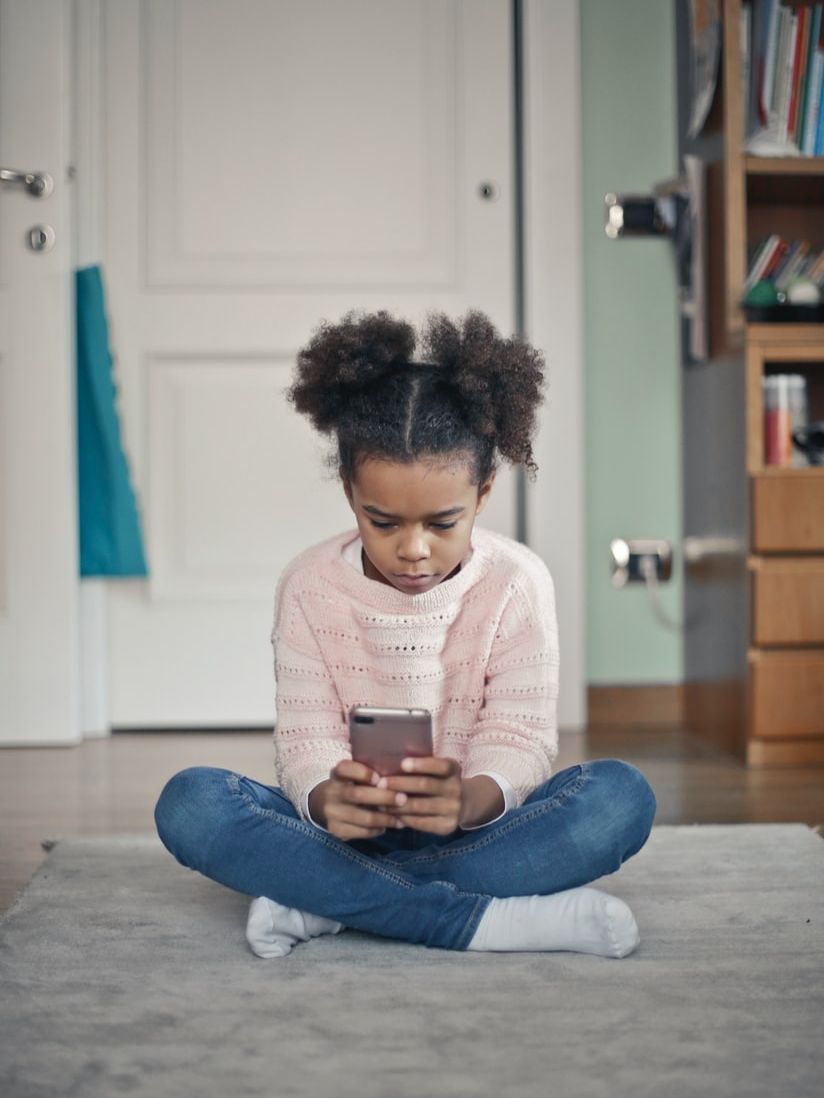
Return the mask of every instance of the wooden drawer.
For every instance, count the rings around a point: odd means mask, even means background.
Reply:
[[[769,738],[813,736],[824,736],[824,650],[798,651],[788,652],[751,650],[749,654],[750,672],[750,736]]]
[[[794,558],[764,558],[752,557],[749,562],[752,575],[752,613],[753,643],[758,645],[805,644],[824,645],[824,557]]]
[[[757,474],[753,478],[752,517],[752,549],[757,552],[824,552],[824,468]]]

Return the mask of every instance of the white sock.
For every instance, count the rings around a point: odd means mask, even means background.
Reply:
[[[342,923],[283,905],[266,897],[252,899],[247,920],[246,937],[253,952],[261,958],[281,957],[287,955],[298,941],[307,941],[311,938],[326,933],[337,933],[344,928]]]
[[[618,898],[591,887],[578,887],[553,894],[494,898],[490,902],[468,947],[472,950],[495,951],[576,951],[618,958],[631,953],[641,941],[638,928],[630,908]]]

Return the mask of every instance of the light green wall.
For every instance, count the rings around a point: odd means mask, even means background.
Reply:
[[[604,196],[608,191],[648,193],[653,185],[678,173],[674,15],[674,4],[658,0],[581,0],[584,338],[586,392],[587,584],[587,674],[590,684],[678,682],[683,678],[681,634],[667,630],[655,619],[642,585],[616,591],[609,582],[609,544],[612,537],[666,537],[678,550],[681,527],[679,371],[680,359],[674,251],[667,239],[608,240],[604,231]],[[662,592],[662,603],[675,615],[681,611],[681,569],[677,564],[673,581]]]

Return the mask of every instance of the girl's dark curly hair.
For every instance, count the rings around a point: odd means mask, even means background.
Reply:
[[[482,485],[497,467],[496,453],[514,465],[524,463],[533,481],[538,467],[533,459],[531,443],[543,380],[544,356],[520,338],[503,339],[483,312],[471,310],[457,323],[441,312],[428,314],[421,341],[425,362],[412,362],[417,338],[413,326],[382,311],[367,315],[351,309],[339,323],[321,322],[308,344],[298,353],[296,378],[285,397],[323,433],[336,433],[338,450],[328,458],[343,478],[354,480],[359,463],[369,457],[401,462],[465,456],[469,459],[471,483]]]

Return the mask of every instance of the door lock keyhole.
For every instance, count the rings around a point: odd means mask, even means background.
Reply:
[[[49,225],[36,225],[29,230],[27,236],[27,242],[30,249],[36,252],[47,252],[53,248],[55,241],[55,233],[53,228]]]

